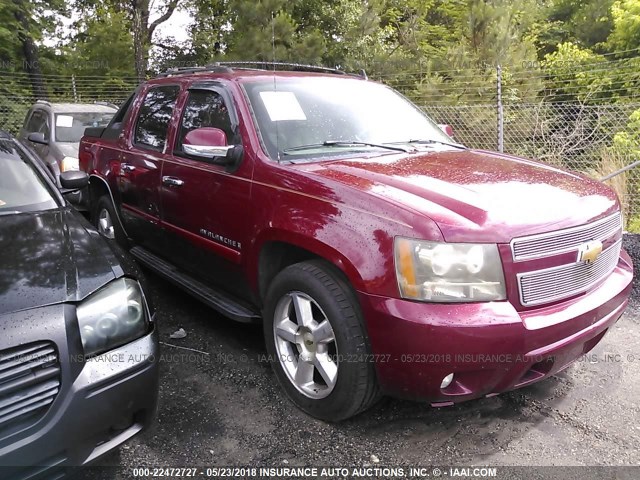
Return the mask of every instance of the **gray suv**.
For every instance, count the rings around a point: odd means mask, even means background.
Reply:
[[[70,170],[79,170],[78,159],[79,143],[86,127],[105,127],[118,109],[113,105],[105,103],[51,103],[39,99],[29,110],[19,135],[19,139],[34,150],[43,162],[59,186],[59,173]]]

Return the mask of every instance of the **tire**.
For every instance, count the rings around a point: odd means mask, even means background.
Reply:
[[[289,266],[277,275],[268,290],[265,304],[264,329],[267,351],[277,379],[287,395],[298,408],[318,419],[335,422],[349,418],[371,407],[380,397],[371,350],[362,315],[355,293],[337,269],[324,261],[308,261]]]
[[[128,241],[120,222],[110,197],[107,195],[103,195],[98,201],[95,209],[92,222],[100,234],[109,240],[113,240],[124,248],[128,248]]]

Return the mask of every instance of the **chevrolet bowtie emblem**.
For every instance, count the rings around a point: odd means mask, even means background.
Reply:
[[[601,241],[596,240],[585,243],[579,246],[578,251],[578,256],[577,261],[580,263],[585,263],[589,264],[594,262],[598,257],[602,251],[603,245]]]

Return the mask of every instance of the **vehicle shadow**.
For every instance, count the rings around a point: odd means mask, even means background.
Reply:
[[[266,354],[261,326],[241,324],[224,319],[204,305],[149,273],[151,292],[158,314],[162,352],[171,357],[180,354],[190,355],[189,359],[164,361],[161,365],[161,387],[159,421],[144,438],[159,451],[170,452],[164,459],[192,454],[187,446],[194,436],[209,442],[218,462],[226,462],[231,465],[254,463],[260,464],[287,461],[291,464],[317,463],[326,456],[325,464],[331,464],[345,456],[366,463],[369,454],[379,451],[387,462],[425,465],[438,461],[455,463],[480,461],[505,448],[549,417],[554,405],[563,401],[572,388],[571,375],[564,372],[529,387],[490,398],[478,399],[449,407],[435,408],[425,403],[384,398],[370,410],[344,422],[332,424],[315,420],[294,407],[277,384],[268,361],[262,359]],[[337,439],[344,443],[343,451],[329,455],[320,446],[313,456],[308,452],[301,453],[299,445],[305,436]],[[170,339],[170,334],[182,327],[188,335],[182,339]],[[288,436],[278,435],[281,430],[288,431]]]
[[[444,462],[477,462],[502,450],[549,417],[553,404],[561,401],[570,390],[570,380],[562,377],[552,377],[540,383],[515,391],[488,398],[473,400],[447,407],[433,407],[426,403],[385,398],[373,409],[345,422],[336,428],[355,429],[380,438],[402,438],[406,448],[401,456],[410,463],[420,461],[421,455],[427,452]]]

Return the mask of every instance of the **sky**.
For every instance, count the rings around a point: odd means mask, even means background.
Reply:
[[[176,41],[181,42],[188,40],[188,27],[192,20],[192,16],[186,9],[178,8],[167,21],[159,26],[153,36],[169,37],[173,37]],[[151,21],[158,17],[162,12],[155,7],[151,16]]]
[[[181,42],[188,40],[188,27],[192,20],[192,15],[186,9],[178,7],[173,13],[169,20],[160,25],[154,33],[154,38],[163,37],[173,37],[176,41]],[[72,23],[77,19],[77,14],[75,11],[71,18],[64,17],[60,17],[63,24],[62,29],[62,35],[69,33]],[[158,8],[157,1],[153,1],[151,7],[151,16],[150,21],[153,21],[163,13],[163,9]],[[58,39],[54,38],[43,39],[43,43],[48,46],[53,47],[57,44]],[[164,7],[166,2],[162,1],[160,7]]]

